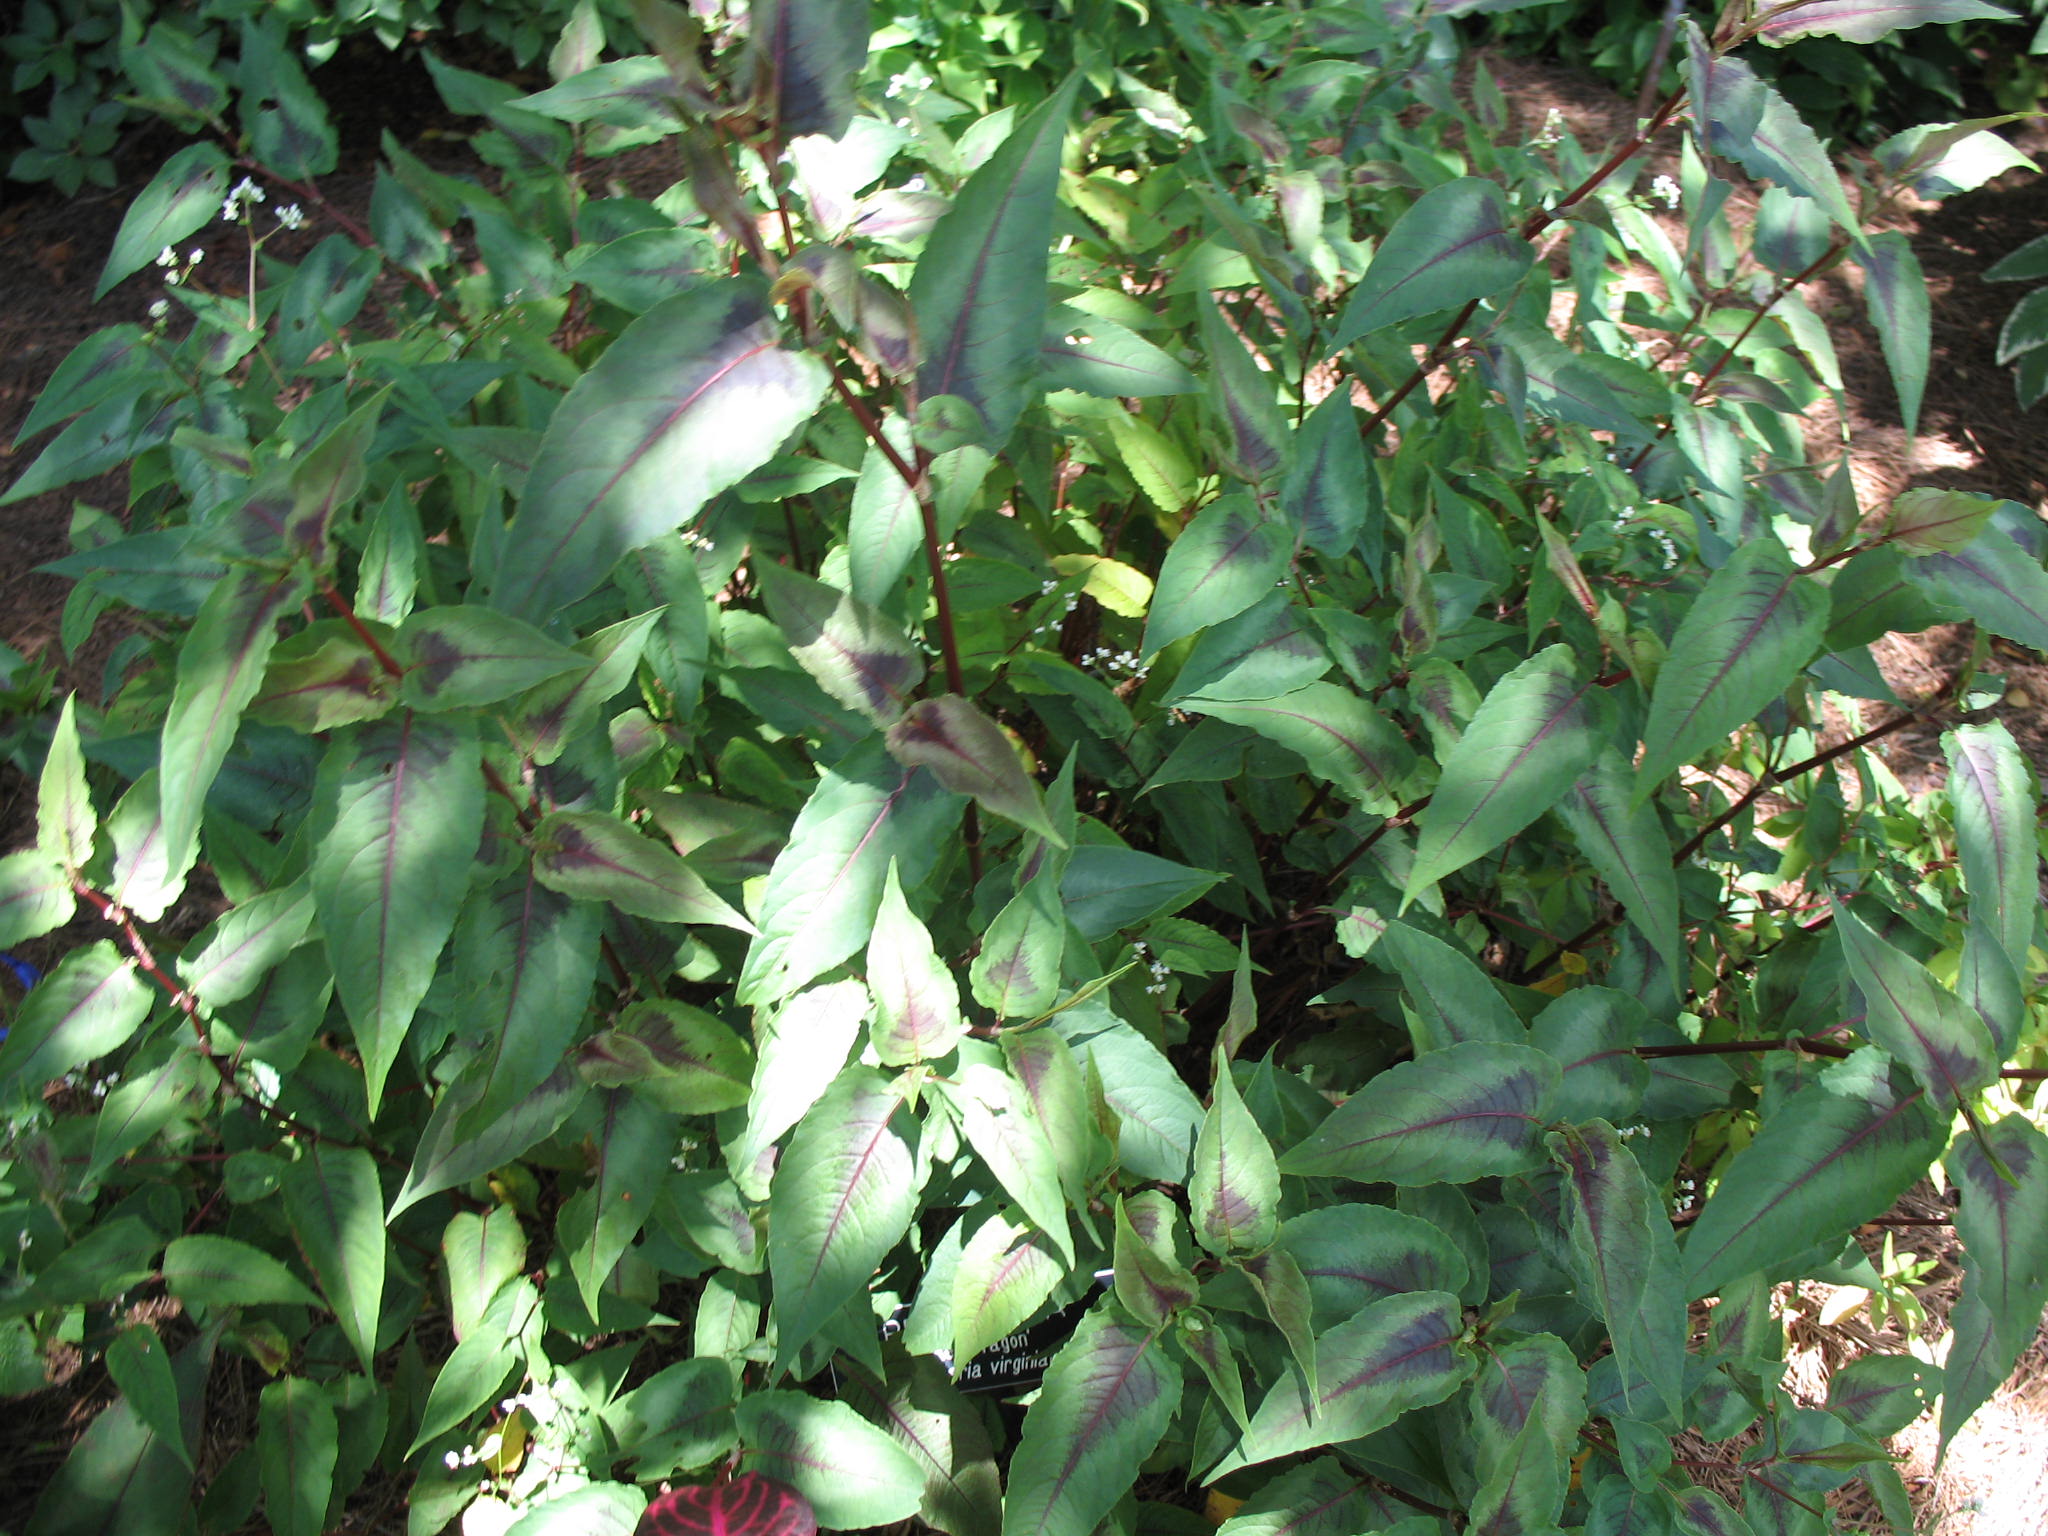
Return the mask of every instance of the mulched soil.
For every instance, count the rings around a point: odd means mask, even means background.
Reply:
[[[1858,486],[1868,510],[1910,484],[1998,493],[2040,509],[2048,502],[2048,408],[2018,411],[2009,374],[1992,362],[1998,328],[2026,285],[1984,285],[1982,271],[2048,227],[2048,180],[2016,172],[1985,189],[1901,216],[1930,281],[1934,358],[1918,441],[1906,444],[1885,365],[1850,276],[1830,276],[1807,294],[1831,325],[1848,387]],[[42,444],[14,447],[13,437],[51,371],[78,341],[106,323],[143,320],[157,291],[150,273],[129,280],[96,305],[90,291],[128,202],[163,156],[161,146],[143,134],[127,147],[120,190],[65,198],[0,182],[0,485],[10,482]],[[2013,1383],[1983,1411],[1936,1470],[1930,1431],[1918,1426],[1896,1442],[1923,1527],[1944,1536],[2034,1536],[2048,1528],[2048,1336],[2043,1336]],[[56,637],[67,585],[35,568],[68,552],[67,530],[74,501],[119,514],[124,501],[123,477],[112,475],[0,510],[0,640],[55,667],[61,688],[99,699],[111,625],[76,657],[63,656]],[[47,1481],[84,1425],[113,1394],[101,1368],[70,1360],[51,1389],[9,1403],[0,1448],[1,1506]],[[1634,107],[1588,76],[1497,56],[1486,61],[1513,105],[1521,132],[1532,136],[1552,107],[1585,143],[1610,142],[1634,123]],[[339,97],[347,164],[367,164],[392,103],[405,103],[406,120],[390,124],[406,140],[439,123],[415,104],[433,100],[424,80],[394,78],[400,67],[382,55],[355,60]],[[1907,1346],[1896,1326],[1873,1330],[1862,1313],[1824,1328],[1813,1319],[1824,1296],[1787,1297],[1793,1385],[1806,1401],[1821,1402],[1829,1370],[1870,1350],[1895,1352]],[[1969,651],[1969,633],[1954,627],[1885,642],[1879,658],[1895,690],[1910,703],[1937,693]],[[2048,665],[2041,656],[2000,645],[1995,656],[2008,681],[2007,701],[1996,709],[2044,773],[2048,766]],[[249,1435],[262,1376],[250,1362],[223,1357],[212,1385],[206,1471]],[[1886,740],[1882,751],[1909,789],[1938,785],[1943,769],[1938,737],[1953,716],[1932,712]],[[1935,1338],[1960,1282],[1956,1251],[1945,1227],[1917,1229],[1918,1250],[1937,1263],[1917,1288]],[[334,1530],[372,1536],[403,1530],[402,1490],[386,1485],[358,1498]],[[33,838],[33,786],[0,765],[0,851]],[[218,286],[242,256],[237,233],[219,226],[199,238],[211,257],[203,272]],[[326,195],[360,217],[370,190],[367,176],[333,176]],[[1850,1490],[1837,1496],[1839,1516],[1854,1529],[1883,1530],[1873,1510]],[[1932,1190],[1908,1198],[1924,1204],[1932,1221],[1948,1208]],[[51,936],[40,953],[57,954],[84,931]],[[1741,1440],[1702,1453],[1739,1455]]]

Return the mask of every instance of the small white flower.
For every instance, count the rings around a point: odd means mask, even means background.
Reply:
[[[451,1471],[457,1470],[463,1464],[460,1455],[452,1450],[444,1454],[443,1461],[446,1468]]]
[[[161,249],[156,259],[156,264],[161,267],[172,268],[176,266],[178,261],[176,252],[171,246],[167,245]]]
[[[1561,111],[1554,107],[1548,111],[1544,122],[1535,139],[1535,144],[1540,148],[1551,148],[1559,143],[1563,135],[1564,121]]]
[[[295,231],[303,227],[305,219],[301,206],[295,203],[280,207],[275,213],[281,227],[287,230]]]
[[[148,311],[150,320],[160,321],[166,318],[170,308],[168,300],[160,299],[152,303]]]
[[[194,247],[188,253],[188,258],[189,263],[196,266],[204,260],[205,252],[202,248]]]
[[[1679,205],[1682,194],[1678,183],[1669,174],[1660,174],[1653,179],[1650,189],[1650,195],[1662,201],[1667,208],[1674,209]]]

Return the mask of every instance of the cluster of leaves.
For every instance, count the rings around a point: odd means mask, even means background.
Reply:
[[[123,132],[147,117],[194,129],[214,118],[248,69],[255,80],[289,38],[288,69],[325,61],[350,37],[367,36],[396,51],[423,34],[443,29],[489,43],[517,64],[528,64],[559,35],[574,0],[141,0],[24,0],[0,50],[12,65],[0,94],[0,115],[18,125],[20,145],[6,163],[5,176],[26,183],[47,182],[68,196],[87,184],[115,186],[114,153]],[[623,2],[606,8],[623,16]]]
[[[61,366],[27,428],[56,431],[9,498],[126,466],[127,515],[79,507],[66,643],[125,612],[102,707],[64,706],[42,772],[38,844],[0,860],[0,945],[103,919],[28,996],[0,1049],[1,1358],[71,1340],[120,1388],[39,1501],[26,1536],[87,1532],[321,1532],[365,1480],[405,1479],[416,1533],[796,1532],[902,1523],[1009,1536],[1207,1530],[1179,1491],[1220,1484],[1232,1532],[1823,1532],[1828,1491],[1861,1477],[1905,1529],[1905,1492],[1880,1442],[1940,1397],[1951,1434],[2008,1373],[2048,1298],[2048,1148],[2022,1100],[2042,1053],[2034,776],[2000,725],[1956,726],[1946,791],[1910,800],[1874,753],[1872,640],[1953,618],[2048,648],[2043,529],[2012,503],[1926,490],[1865,513],[1841,458],[1810,457],[1797,417],[1841,384],[1801,281],[1857,262],[1910,426],[1928,365],[1927,296],[1906,242],[1862,230],[1899,186],[1952,191],[2012,159],[1975,124],[1913,129],[1846,187],[1808,128],[1737,54],[1759,34],[1850,27],[1826,0],[1686,34],[1684,89],[1611,153],[1518,137],[1496,88],[1450,93],[1448,23],[1370,0],[1307,6],[1068,0],[1016,14],[963,0],[642,4],[629,31],[578,5],[534,94],[436,62],[494,185],[435,169],[387,138],[362,226],[320,193],[338,158],[322,104],[282,56],[238,78],[239,123],[178,152],[129,211],[102,287],[170,261],[163,319],[101,331]],[[1861,1362],[1815,1407],[1787,1395],[1772,1285],[1800,1275],[1879,1285],[1851,1231],[1942,1166],[1970,1265],[1944,1369],[1909,1354]],[[213,1363],[228,1351],[269,1374],[248,1444],[198,1475]],[[223,213],[247,234],[246,284],[213,288],[175,249]],[[1690,1428],[1741,1468],[1739,1512],[1672,1448]],[[1678,177],[1636,193],[1651,135],[1684,129]],[[296,263],[270,248],[287,197],[320,237]],[[1746,232],[1728,211],[1742,173],[1771,181]],[[1937,703],[1979,705],[1981,648]],[[181,900],[213,920],[176,939]]]

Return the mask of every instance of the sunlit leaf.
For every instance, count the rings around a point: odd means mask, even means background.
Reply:
[[[1367,270],[1351,294],[1328,346],[1337,347],[1419,315],[1445,310],[1498,293],[1516,283],[1533,265],[1534,248],[1514,230],[1505,194],[1497,183],[1478,177],[1461,177],[1426,192],[1396,223],[1380,243]]]
[[[1923,965],[1877,936],[1851,909],[1836,900],[1833,909],[1851,979],[1863,995],[1866,1009],[1862,1030],[1925,1084],[1951,1101],[1967,1102],[1972,1093],[1997,1078],[2002,1055],[1984,1020],[1952,992],[1938,983]]]
[[[744,1457],[768,1479],[792,1489],[815,1510],[818,1523],[828,1530],[856,1530],[905,1520],[920,1508],[923,1486],[923,1472],[907,1451],[844,1403],[827,1402],[792,1391],[755,1392],[742,1399],[737,1410]],[[758,1506],[766,1513],[773,1506],[765,1490]]]
[[[2030,1346],[2048,1301],[2048,1167],[2048,1139],[2022,1115],[2012,1114],[1983,1129],[1983,1145],[1971,1137],[1959,1138],[1946,1164],[1960,1195],[1955,1228],[1963,1244],[1964,1288],[1951,1323],[1955,1335],[1947,1359],[1941,1429],[1944,1446],[1964,1423],[2004,1383],[2022,1352]]]

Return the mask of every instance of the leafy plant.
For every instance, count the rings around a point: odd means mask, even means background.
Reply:
[[[1950,1434],[2008,1373],[2043,1309],[2047,1150],[2027,1112],[2041,1054],[2035,778],[2004,728],[1966,715],[1946,736],[1947,789],[1912,800],[1871,748],[1933,709],[1981,707],[1981,647],[1937,699],[1865,728],[1875,638],[1968,614],[1988,633],[2048,645],[2041,528],[2010,502],[1921,490],[1866,514],[1839,459],[1811,458],[1792,421],[1841,381],[1799,282],[1857,261],[1910,427],[1928,360],[1926,293],[1905,242],[1863,230],[1899,186],[1959,185],[1998,154],[1978,125],[1915,130],[1854,189],[1737,50],[1761,32],[1838,27],[1821,3],[1686,35],[1686,88],[1611,151],[1518,139],[1496,88],[1450,95],[1437,25],[1382,6],[834,4],[757,0],[746,15],[646,2],[634,38],[579,4],[535,93],[434,62],[497,186],[435,171],[387,138],[365,226],[320,192],[339,155],[320,98],[289,69],[241,73],[235,122],[175,154],[127,215],[101,287],[162,271],[163,315],[94,336],[53,377],[26,430],[55,432],[9,499],[127,465],[127,517],[80,511],[69,641],[117,606],[150,616],[110,662],[107,705],[65,704],[42,770],[38,843],[0,861],[0,945],[102,919],[29,995],[0,1051],[13,1263],[0,1318],[22,1340],[80,1337],[121,1388],[41,1499],[29,1533],[178,1528],[217,1356],[244,1355],[268,1376],[248,1444],[205,1483],[194,1524],[319,1532],[367,1479],[409,1478],[412,1530],[803,1532],[894,1525],[1039,1536],[1188,1529],[1185,1490],[1242,1499],[1224,1529],[1823,1531],[1827,1492],[1860,1477],[1896,1515],[1905,1493],[1879,1442],[1941,1396]],[[1814,1409],[1784,1392],[1772,1284],[1871,1271],[1850,1233],[1945,1157],[1970,1266],[1947,1370],[1887,1359]],[[246,289],[217,288],[178,248],[221,216],[247,238]],[[1685,1427],[1740,1446],[1740,1516],[1672,1448]],[[673,168],[674,185],[637,198],[609,171],[628,150]],[[1726,213],[1735,167],[1774,182],[1746,235]],[[1637,195],[1648,145],[1682,124],[1679,176]],[[181,1311],[153,1337],[121,1303],[142,1290]],[[296,264],[271,248],[273,218],[321,233]],[[187,938],[163,922],[182,897],[212,914]]]

